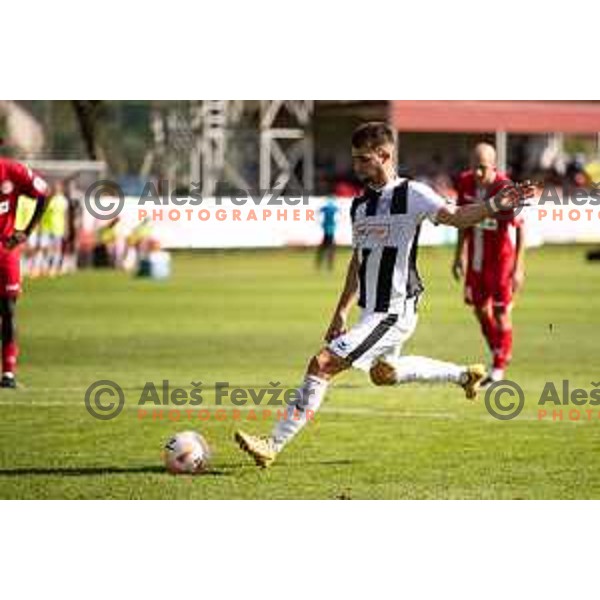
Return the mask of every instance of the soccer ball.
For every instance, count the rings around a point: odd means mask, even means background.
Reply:
[[[196,432],[192,431],[186,431],[173,435],[166,443],[163,450],[163,457],[167,471],[173,474],[197,474],[207,470],[210,458],[210,450],[208,445],[203,436]]]

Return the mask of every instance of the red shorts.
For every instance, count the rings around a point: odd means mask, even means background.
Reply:
[[[477,307],[484,307],[490,302],[496,306],[510,307],[513,297],[513,285],[512,276],[507,274],[502,275],[495,271],[476,272],[472,270],[468,270],[466,275],[464,295],[465,303]]]
[[[4,248],[0,248],[0,298],[15,298],[20,294],[21,290],[20,255],[19,249],[8,251]]]

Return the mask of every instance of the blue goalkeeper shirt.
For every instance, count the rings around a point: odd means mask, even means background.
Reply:
[[[330,198],[326,202],[319,210],[321,217],[321,224],[324,234],[334,236],[337,224],[337,214],[339,209],[335,201]]]

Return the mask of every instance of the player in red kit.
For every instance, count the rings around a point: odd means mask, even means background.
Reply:
[[[513,340],[511,312],[514,292],[520,289],[524,281],[524,230],[522,218],[509,212],[497,218],[488,218],[477,225],[459,232],[453,268],[453,274],[456,279],[465,278],[465,302],[473,308],[492,356],[492,365],[484,384],[504,379],[505,370],[511,359]],[[487,144],[478,144],[473,152],[473,169],[461,174],[457,185],[459,205],[481,202],[494,195],[503,187],[511,183],[507,176],[497,170],[495,149]]]
[[[0,306],[2,349],[2,377],[0,381],[0,388],[16,388],[15,374],[18,350],[15,327],[15,312],[16,302],[21,290],[20,265],[20,246],[24,244],[39,221],[45,209],[48,186],[44,180],[23,164],[0,157]],[[28,196],[37,200],[36,208],[30,222],[24,230],[15,230],[15,223],[18,198],[22,195]]]

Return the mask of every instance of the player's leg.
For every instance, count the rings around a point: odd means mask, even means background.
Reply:
[[[336,247],[335,242],[334,233],[327,233],[326,257],[328,270],[331,271],[333,270],[335,254]]]
[[[377,345],[391,330],[398,317],[397,315],[375,314],[363,314],[359,320],[349,331],[333,340],[309,361],[303,382],[297,393],[297,400],[286,409],[284,418],[278,421],[269,437],[261,438],[240,432],[236,432],[236,440],[242,449],[251,454],[259,466],[267,467],[283,448],[304,426],[314,415],[320,406],[326,393],[330,380],[338,374],[352,366],[368,370],[372,361],[371,352]]]
[[[496,327],[494,317],[493,317],[491,304],[488,303],[482,306],[480,305],[473,307],[474,314],[480,326],[484,338],[490,351],[492,354],[496,346]]]
[[[40,232],[39,237],[39,244],[35,258],[33,271],[36,276],[46,276],[48,269],[48,248],[49,238],[48,234],[44,232]]]
[[[422,356],[399,356],[402,346],[412,335],[416,327],[417,319],[416,307],[413,301],[409,301],[404,313],[392,330],[373,351],[375,355],[369,371],[372,382],[377,385],[397,385],[414,382],[443,383],[454,383],[463,387],[467,398],[472,399],[476,396],[481,381],[485,375],[485,368],[481,365],[466,366]]]
[[[63,252],[63,236],[59,235],[54,235],[54,250],[52,258],[53,262],[51,269],[51,271],[54,276],[58,276],[62,274]]]
[[[504,379],[505,371],[512,358],[513,336],[512,313],[512,303],[496,302],[493,308],[494,318],[498,332],[498,344],[494,355],[492,372],[490,376],[492,381],[498,381]]]
[[[35,252],[37,245],[37,232],[33,231],[35,232],[31,233],[26,243],[23,251],[23,255],[24,259],[22,262],[24,269],[23,274],[28,276],[32,276],[33,266],[33,260]]]
[[[388,355],[384,355],[376,359],[369,372],[372,382],[377,385],[392,385],[416,382],[439,383],[453,383],[461,385],[467,381],[467,372],[470,367],[423,356],[409,355],[396,357],[392,357]]]
[[[50,277],[54,277],[58,275],[58,269],[60,262],[60,238],[53,234],[49,234],[48,248],[47,267],[47,273]]]
[[[67,274],[71,272],[72,266],[72,255],[73,249],[72,244],[72,240],[69,234],[68,234],[63,237],[61,253],[62,258],[61,263],[61,275]]]
[[[21,289],[20,266],[20,253],[17,249],[10,252],[0,251],[0,316],[1,320],[0,331],[2,342],[2,377],[0,381],[0,387],[7,388],[17,387],[15,378],[18,350],[16,332],[16,301]]]
[[[399,385],[414,382],[439,383],[454,383],[462,387],[468,400],[476,398],[482,382],[486,375],[485,366],[481,364],[465,365],[460,365],[427,357],[417,356],[404,356],[393,358],[384,356],[376,359],[370,371],[371,380],[376,385]]]
[[[240,447],[252,456],[257,464],[262,467],[268,467],[287,443],[312,419],[322,403],[330,381],[333,377],[348,368],[349,364],[326,347],[310,359],[301,387],[297,391],[294,403],[285,407],[282,418],[277,421],[270,435],[266,438],[250,435],[241,431],[236,432],[235,438]]]
[[[315,354],[309,361],[303,381],[296,394],[297,402],[285,408],[285,418],[278,420],[273,429],[271,437],[278,452],[313,418],[320,407],[326,394],[331,380],[337,375],[349,367],[348,363],[342,358],[334,353],[329,348],[325,347]]]
[[[475,316],[480,326],[482,334],[492,355],[493,355],[498,344],[498,334],[492,308],[492,293],[482,273],[477,273],[473,271],[469,271],[466,278],[464,299],[466,304],[472,307]]]
[[[512,319],[512,302],[513,298],[512,275],[512,265],[508,263],[490,279],[488,284],[490,299],[490,309],[495,335],[495,342],[493,346],[493,356],[491,368],[483,385],[504,379],[505,371],[511,359],[513,338]]]
[[[317,248],[316,257],[316,264],[317,270],[321,268],[326,248],[326,239],[327,237],[325,233],[323,233],[323,237],[320,244]]]
[[[2,338],[2,377],[0,380],[0,387],[5,388],[12,388],[16,387],[16,381],[15,377],[17,361],[18,351],[16,332],[16,297],[0,297],[1,334]]]
[[[37,255],[39,251],[39,234],[37,228],[29,237],[26,246],[26,250],[27,266],[26,270],[28,277],[34,278],[38,276],[37,267],[38,269],[38,262]]]
[[[67,237],[66,248],[64,255],[64,269],[65,273],[72,273],[77,272],[79,252],[78,236],[77,232],[70,232]]]

